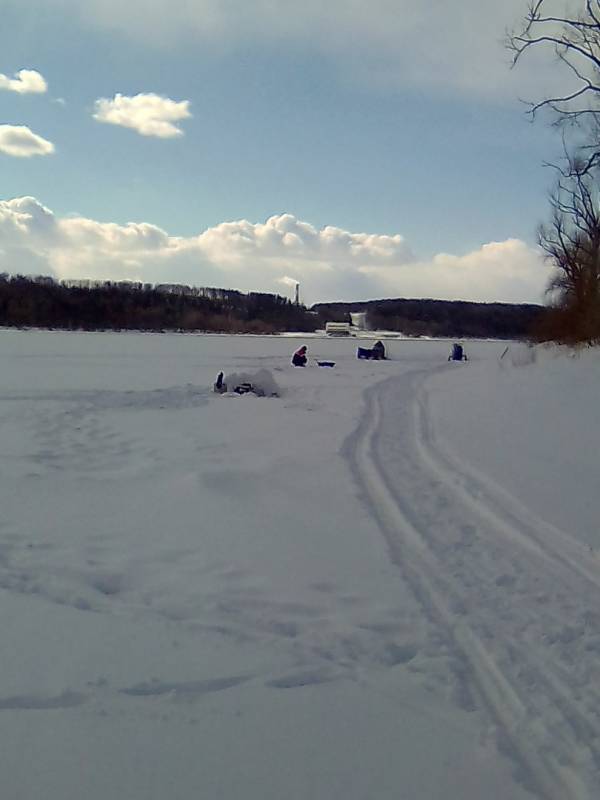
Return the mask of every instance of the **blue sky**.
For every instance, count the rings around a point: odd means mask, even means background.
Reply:
[[[427,4],[427,10],[400,0],[331,0],[327,7],[309,0],[304,4],[202,0],[131,0],[126,4],[110,0],[32,0],[27,4],[4,0],[0,36],[0,270],[45,273],[64,278],[127,279],[219,285],[288,293],[297,279],[306,302],[391,296],[425,296],[486,300],[541,301],[547,272],[535,248],[536,226],[548,215],[546,196],[553,177],[542,164],[557,153],[560,141],[545,124],[528,122],[520,97],[539,97],[548,66],[533,60],[512,72],[502,42],[507,27],[518,23],[526,3],[509,0],[500,9],[490,0]],[[27,91],[20,70],[36,71],[46,84],[46,91]]]

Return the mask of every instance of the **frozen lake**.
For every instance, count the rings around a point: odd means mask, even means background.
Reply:
[[[600,651],[600,560],[596,403],[600,381],[599,357],[589,352],[580,358],[498,342],[467,343],[468,363],[447,363],[450,342],[386,340],[388,362],[358,361],[354,339],[0,331],[0,590],[3,642],[0,682],[1,762],[5,797],[17,800],[189,799],[274,800],[498,798],[592,799],[600,790],[597,658]],[[278,397],[215,395],[211,387],[218,372],[254,374],[266,368],[279,388]],[[290,355],[303,342],[308,345],[309,367],[293,369]],[[316,367],[315,358],[336,361],[332,369]]]

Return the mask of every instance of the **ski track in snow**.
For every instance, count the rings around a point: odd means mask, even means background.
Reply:
[[[180,682],[167,682],[156,679],[126,687],[112,690],[102,684],[91,687],[96,691],[80,692],[66,690],[58,695],[22,695],[0,698],[0,712],[5,711],[19,712],[24,711],[43,711],[62,710],[80,706],[96,697],[100,688],[104,696],[109,692],[136,699],[153,698],[165,696],[172,700],[182,700],[188,703],[201,698],[205,695],[233,688],[246,682],[252,676],[232,676]]]
[[[31,710],[35,711],[48,710],[57,710],[76,707],[83,704],[86,700],[85,694],[80,693],[67,690],[58,695],[51,696],[35,695],[24,695],[0,698],[0,711],[24,711]]]
[[[344,448],[362,493],[378,521],[391,557],[429,620],[440,655],[453,677],[456,701],[466,709],[476,707],[487,714],[500,750],[514,763],[516,778],[537,797],[547,800],[592,800],[600,795],[600,693],[594,670],[590,669],[589,651],[600,652],[599,621],[600,577],[596,561],[578,541],[536,517],[490,480],[478,474],[439,445],[427,408],[427,377],[432,371],[417,370],[386,381],[366,392],[366,408],[359,428]],[[559,623],[566,618],[574,621],[569,627]]]

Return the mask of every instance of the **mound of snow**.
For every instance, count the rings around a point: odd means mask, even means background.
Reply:
[[[225,376],[224,381],[229,392],[233,392],[236,387],[245,384],[251,384],[253,388],[253,394],[260,396],[280,396],[281,392],[280,388],[269,370],[263,368],[255,372],[246,372],[232,373]]]

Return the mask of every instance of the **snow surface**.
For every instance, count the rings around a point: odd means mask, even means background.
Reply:
[[[600,797],[600,555],[598,474],[600,359],[595,351],[579,355],[491,342],[467,344],[468,363],[447,362],[450,342],[386,340],[388,362],[357,361],[355,340],[308,338],[310,367],[291,367],[291,338],[0,331],[0,717],[2,796],[8,800],[185,800],[197,797],[228,800],[448,800],[574,800]],[[214,395],[211,386],[219,372],[271,376],[280,396]],[[336,361],[334,369],[316,367],[315,357]]]

